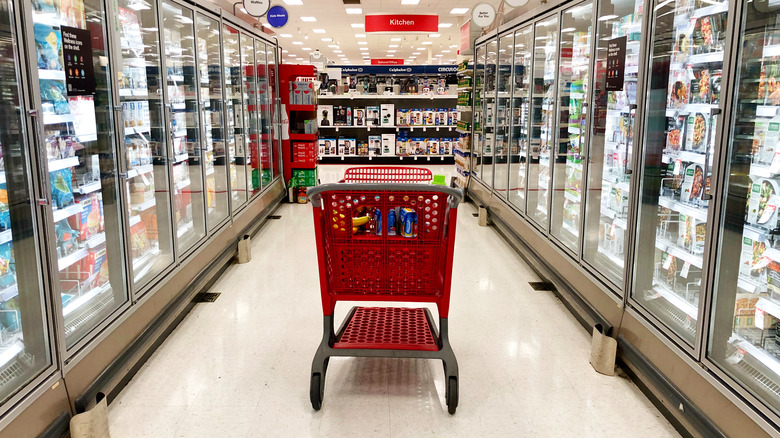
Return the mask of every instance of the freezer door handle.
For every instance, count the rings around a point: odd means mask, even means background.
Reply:
[[[46,147],[43,146],[44,136],[42,129],[39,110],[35,109],[28,110],[28,114],[34,127],[33,131],[35,136],[34,143],[38,149],[40,162],[38,166],[39,179],[40,183],[40,192],[37,201],[38,205],[44,206],[49,205],[48,193],[44,187],[48,187],[47,171],[48,167],[48,159],[46,153]]]

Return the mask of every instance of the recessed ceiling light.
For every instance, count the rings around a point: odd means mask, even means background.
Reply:
[[[396,37],[392,38],[391,37],[391,41],[397,42],[398,41],[402,41],[402,38]]]
[[[389,57],[393,57],[396,55],[392,54],[388,54],[385,56]]]
[[[295,45],[303,45],[303,42],[296,41],[292,43]]]
[[[409,59],[416,59],[416,56],[409,56]]]
[[[440,28],[448,28],[453,26],[453,24],[451,23],[439,23],[438,26]]]
[[[346,8],[346,13],[349,14],[362,14],[362,8]]]
[[[386,52],[390,53],[394,53],[397,51],[395,50],[389,50]]]
[[[420,52],[414,52],[413,55],[419,55],[422,53]]]
[[[454,44],[449,46],[451,48],[458,48],[458,45]]]
[[[283,49],[282,52],[283,53],[287,53],[290,52],[286,49]]]
[[[303,47],[302,50],[306,51],[310,51],[312,50],[311,48]]]
[[[366,38],[366,34],[355,34],[355,37],[358,38]]]
[[[333,38],[328,37],[326,38],[322,38],[321,40],[325,42],[332,42],[333,40]]]
[[[303,5],[302,0],[283,0],[286,5]]]
[[[281,37],[287,38],[291,38],[293,36],[290,34],[286,34],[286,33],[284,34],[280,34]]]
[[[326,30],[322,29],[313,29],[314,34],[315,33],[318,33],[323,34],[321,33],[326,33]]]
[[[449,53],[452,51],[448,50],[442,50],[441,53]]]
[[[351,23],[351,27],[354,28],[362,28],[364,27],[364,23]]]
[[[396,44],[393,44],[388,46],[391,48],[395,48],[400,47]]]
[[[441,54],[437,54],[437,55],[434,56],[438,58],[445,56]]]
[[[367,51],[370,50],[366,47],[360,47],[359,50],[362,51]]]
[[[418,5],[420,0],[401,0],[401,5]]]
[[[340,50],[335,50],[332,52],[337,53],[342,53],[342,51]]]
[[[316,18],[317,17],[304,16],[306,17],[301,16],[300,19],[305,22],[313,22],[317,21]]]
[[[420,44],[427,45],[432,45],[433,43],[429,41],[425,41]]]
[[[427,35],[431,38],[437,38],[441,36],[442,35],[438,33],[435,33]]]
[[[619,17],[616,15],[606,15],[599,18],[598,17],[598,21],[608,21]]]
[[[339,47],[339,45],[328,45],[329,48],[334,48],[338,49]]]
[[[369,44],[365,41],[360,41],[356,43],[359,45],[365,45]]]
[[[450,12],[450,14],[455,15],[462,15],[468,12],[469,10],[469,8],[453,8]]]

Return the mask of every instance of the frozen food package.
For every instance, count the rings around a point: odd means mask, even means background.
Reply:
[[[678,109],[683,107],[689,103],[689,83],[687,70],[683,69],[676,69],[669,72],[669,84],[668,91],[667,108],[674,109]]]
[[[778,206],[778,195],[780,192],[780,187],[775,181],[768,179],[758,178],[751,186],[748,196],[748,207],[747,222],[753,225],[771,225],[770,220],[771,216],[776,213]]]
[[[699,104],[709,104],[711,101],[711,74],[707,64],[699,64],[692,67],[691,70],[693,76],[691,79],[689,90],[690,90],[690,99],[692,103]]]
[[[686,149],[695,152],[703,152],[706,148],[709,129],[709,121],[708,117],[701,113],[692,114],[688,116],[686,131],[687,129]]]
[[[43,24],[37,23],[34,26],[34,32],[35,44],[37,55],[37,65],[39,69],[46,70],[50,70],[63,71],[62,38],[59,27],[54,27]]]
[[[685,202],[698,203],[704,193],[705,177],[702,166],[695,164],[691,164],[686,168],[683,182],[681,199]]]

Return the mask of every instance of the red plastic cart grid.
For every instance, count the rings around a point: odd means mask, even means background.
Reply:
[[[397,183],[401,182],[410,183],[415,182],[430,183],[434,177],[429,169],[416,167],[371,166],[369,167],[358,167],[348,168],[345,172],[344,178],[339,182],[346,183]]]
[[[333,356],[354,356],[441,359],[444,364],[447,410],[454,415],[458,402],[458,365],[448,339],[448,317],[457,213],[457,208],[464,195],[461,190],[442,186],[400,184],[355,184],[343,183],[322,185],[308,189],[308,196],[313,206],[324,326],[322,341],[313,359],[310,386],[310,397],[313,408],[319,410],[323,401],[325,379],[329,358]],[[435,303],[439,314],[438,332],[430,312],[425,308],[381,307],[353,307],[338,332],[334,331],[333,312],[337,301],[377,301]],[[387,235],[387,211],[396,207],[409,207],[417,214],[417,237]],[[352,234],[352,216],[360,206],[377,208],[381,213],[381,232],[373,234]]]

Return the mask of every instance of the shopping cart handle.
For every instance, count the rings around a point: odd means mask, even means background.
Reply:
[[[462,200],[464,195],[462,189],[428,184],[417,184],[411,185],[407,183],[331,183],[308,188],[307,195],[310,201],[315,208],[322,208],[321,193],[331,191],[397,191],[432,192],[441,193],[449,196],[449,204],[451,208],[456,209],[458,205]]]

